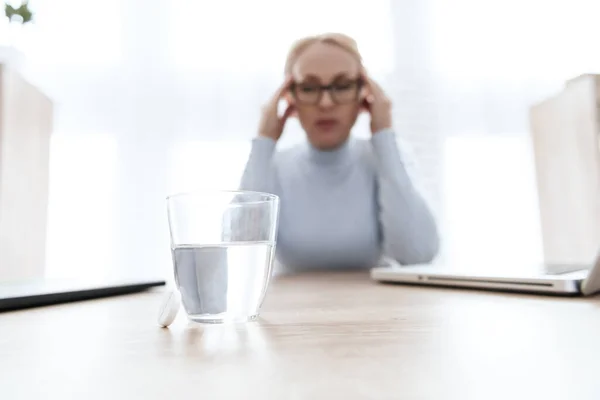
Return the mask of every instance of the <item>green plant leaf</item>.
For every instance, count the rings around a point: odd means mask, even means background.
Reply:
[[[17,10],[17,12],[23,19],[23,24],[30,22],[32,20],[33,14],[29,8],[27,3],[23,3]]]
[[[15,16],[21,16],[21,24],[25,24],[31,21],[33,17],[33,12],[29,9],[28,2],[24,1],[18,8],[14,8],[12,5],[5,3],[5,15],[11,22]]]
[[[5,4],[5,13],[6,17],[10,20],[12,17],[12,16],[16,14],[16,9],[9,4]]]

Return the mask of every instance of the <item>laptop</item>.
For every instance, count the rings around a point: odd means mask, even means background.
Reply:
[[[371,269],[370,275],[373,280],[383,283],[391,283],[479,289],[518,292],[548,294],[570,296],[590,296],[600,292],[600,253],[592,266],[576,265],[504,266],[500,265],[496,268],[490,268],[489,265],[475,266],[468,268],[460,268],[450,265],[427,265],[401,266],[392,260],[387,259],[379,266]]]
[[[0,283],[0,312],[11,311],[28,308],[46,306],[64,303],[96,299],[105,297],[123,295],[136,293],[167,284],[164,280],[156,279],[138,279],[133,280],[123,279],[68,280],[56,280],[44,279],[22,282]]]

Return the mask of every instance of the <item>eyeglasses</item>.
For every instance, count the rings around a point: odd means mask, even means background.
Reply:
[[[321,85],[315,82],[311,82],[293,83],[290,88],[292,94],[298,103],[310,105],[316,105],[321,101],[324,91],[328,91],[334,104],[347,104],[357,100],[363,83],[362,78],[351,80],[344,78],[338,79],[328,85]]]

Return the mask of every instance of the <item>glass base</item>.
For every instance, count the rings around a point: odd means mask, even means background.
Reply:
[[[202,314],[200,315],[188,315],[188,320],[196,323],[207,324],[215,324],[238,323],[244,323],[253,321],[257,319],[259,315],[257,314],[249,316],[233,316],[224,314]]]

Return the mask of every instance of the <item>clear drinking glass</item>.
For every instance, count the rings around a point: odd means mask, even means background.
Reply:
[[[275,251],[279,209],[279,198],[273,194],[245,191],[207,191],[173,195],[167,198],[167,206],[175,280],[181,296],[183,306],[189,319],[198,322],[215,323],[248,321],[257,317],[270,280]]]

